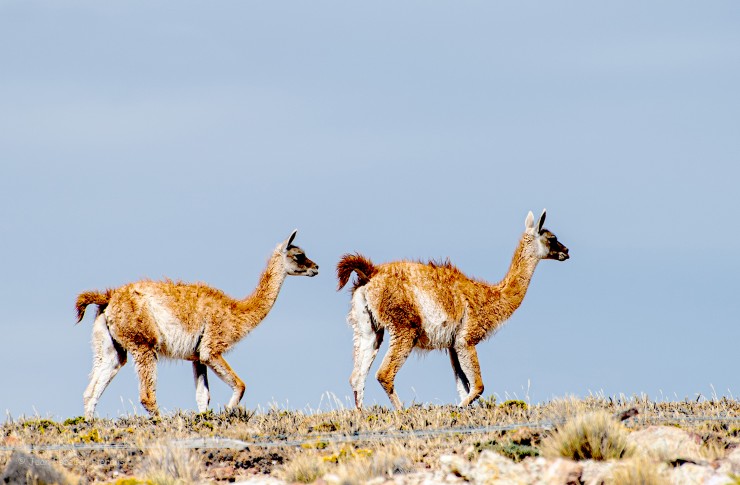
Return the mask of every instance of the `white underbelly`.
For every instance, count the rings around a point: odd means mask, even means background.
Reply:
[[[459,322],[454,321],[444,310],[440,304],[428,294],[418,289],[414,289],[416,301],[422,321],[422,334],[419,340],[419,347],[423,349],[434,349],[449,348],[454,343],[457,332],[459,328]]]
[[[175,317],[171,311],[153,296],[146,297],[148,307],[156,325],[159,334],[158,351],[162,357],[166,357],[182,359],[189,359],[195,356],[198,344],[201,336],[201,332],[193,333],[186,331],[186,328],[182,321]]]

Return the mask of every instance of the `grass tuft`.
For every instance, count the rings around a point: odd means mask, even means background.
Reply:
[[[634,452],[633,448],[629,446],[627,441],[628,431],[609,414],[603,411],[598,411],[577,416],[565,423],[543,441],[541,449],[544,456],[553,458],[560,457],[575,460],[594,460],[601,461],[626,458],[631,456]]]
[[[201,479],[201,463],[189,450],[175,447],[171,444],[160,442],[148,449],[147,454],[143,462],[140,474],[155,485],[187,485],[199,483]]]
[[[657,463],[644,458],[622,460],[613,470],[611,476],[606,480],[606,485],[666,485],[671,482],[665,476],[661,474]]]
[[[318,455],[314,453],[306,453],[297,455],[289,462],[283,466],[280,475],[282,479],[290,483],[312,483],[327,473],[328,469],[327,462]]]

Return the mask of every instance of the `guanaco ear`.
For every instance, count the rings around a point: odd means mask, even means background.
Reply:
[[[283,247],[283,251],[286,251],[288,248],[292,243],[297,233],[297,229],[295,229],[291,234],[288,239],[284,242]]]
[[[537,230],[537,234],[540,234],[542,231],[546,216],[546,209],[543,209],[543,211],[539,219]]]
[[[525,230],[528,232],[533,232],[534,228],[534,218],[533,214],[530,210],[525,220]]]

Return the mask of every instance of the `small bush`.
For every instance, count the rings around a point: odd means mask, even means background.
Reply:
[[[78,417],[66,419],[63,423],[64,426],[72,426],[76,425],[83,424],[87,421],[86,420],[84,416],[78,416]]]
[[[627,442],[628,431],[609,414],[603,411],[577,416],[560,427],[543,441],[541,450],[544,456],[553,458],[560,457],[576,460],[605,460],[625,458],[631,456],[634,452]]]
[[[528,409],[528,405],[524,401],[520,400],[507,400],[501,404],[501,408],[506,408],[511,410],[518,409],[522,410],[526,410]]]
[[[43,434],[50,429],[59,430],[59,424],[49,419],[37,419],[35,420],[31,420],[25,421],[21,424],[24,428],[28,428],[32,430],[36,430]]]

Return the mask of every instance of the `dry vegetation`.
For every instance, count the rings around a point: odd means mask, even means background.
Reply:
[[[629,456],[631,452],[621,441],[621,435],[654,423],[667,424],[690,430],[701,438],[707,457],[720,456],[740,444],[740,402],[730,399],[672,402],[653,402],[641,397],[616,399],[595,397],[583,400],[564,399],[534,406],[515,400],[498,404],[490,398],[464,409],[453,406],[415,406],[398,412],[376,406],[360,411],[342,409],[326,412],[274,410],[259,413],[248,411],[192,413],[180,412],[156,418],[126,416],[114,420],[74,418],[61,422],[36,417],[7,420],[0,428],[0,470],[4,469],[13,448],[29,450],[31,445],[63,445],[64,449],[31,450],[36,455],[51,461],[75,476],[94,482],[143,483],[184,483],[232,481],[267,475],[288,481],[309,483],[330,473],[343,483],[358,483],[373,478],[439,467],[439,456],[454,454],[473,460],[484,450],[493,450],[516,461],[541,454],[563,456],[574,459],[599,455],[608,458],[624,458],[614,472],[650,483],[655,472],[648,464]],[[199,438],[227,438],[248,442],[245,449],[184,449],[171,441]],[[535,426],[488,432],[467,432],[465,428],[471,428],[550,422],[561,424],[571,422],[555,431]],[[608,418],[633,407],[640,413],[621,425]],[[455,428],[456,432],[415,436],[411,432],[439,430]],[[91,449],[97,444],[116,444],[123,449]],[[600,416],[596,422],[570,419],[582,415]],[[731,419],[697,421],[696,416]],[[86,444],[88,448],[68,449],[70,444]]]

